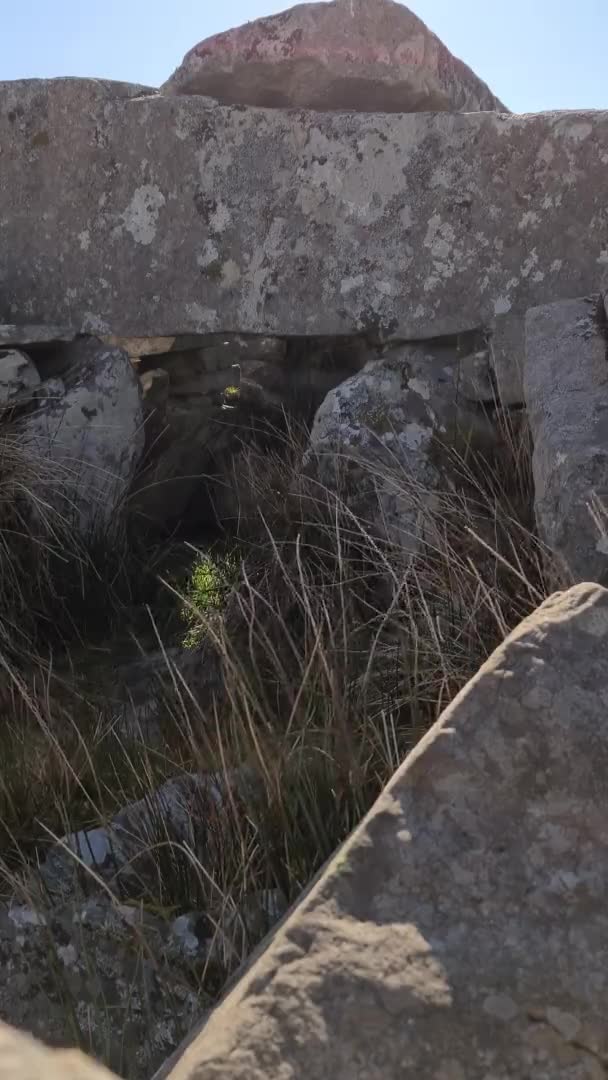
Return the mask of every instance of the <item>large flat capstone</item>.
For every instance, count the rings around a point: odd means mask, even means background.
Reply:
[[[608,766],[608,591],[586,583],[549,599],[507,638],[409,756],[365,820],[168,1074],[172,1080],[328,1080],[524,1080],[601,1080],[607,1059],[608,957],[608,786],[605,779]]]
[[[467,65],[455,57],[411,10],[393,0],[335,0],[329,3],[304,3],[278,14],[262,18],[202,41],[187,53],[181,65],[161,89],[163,93],[203,94],[226,104],[242,104],[266,107],[383,112],[507,110]]]
[[[414,340],[517,320],[532,306],[597,290],[598,274],[608,262],[608,205],[604,196],[608,156],[608,111],[573,112],[515,116],[494,113],[376,114],[313,113],[214,106],[199,97],[130,96],[98,81],[62,80],[0,83],[0,321],[63,323],[100,334],[149,337],[229,331],[280,335],[338,335],[362,331]],[[494,349],[496,365],[510,349]]]

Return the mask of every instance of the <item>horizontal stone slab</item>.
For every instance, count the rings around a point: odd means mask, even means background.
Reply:
[[[80,330],[134,337],[223,332],[287,335],[332,335],[359,332],[410,339],[449,334],[525,312],[530,306],[596,290],[599,273],[608,262],[608,205],[604,196],[608,157],[608,112],[592,111],[511,116],[494,113],[385,115],[303,112],[215,106],[198,97],[165,97],[93,80],[61,80],[0,83],[0,317],[7,321],[66,322]]]
[[[0,324],[0,347],[17,345],[21,346],[45,344],[50,344],[56,342],[68,342],[73,340],[75,336],[75,330],[69,326],[13,324]]]

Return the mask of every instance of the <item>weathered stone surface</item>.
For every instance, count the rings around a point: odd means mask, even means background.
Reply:
[[[542,538],[555,553],[572,580],[608,581],[608,360],[608,342],[600,295],[592,297],[559,302],[532,309],[526,317],[526,350],[524,376],[525,401],[534,445],[533,463],[536,519]]]
[[[40,377],[36,368],[27,355],[16,349],[5,350],[0,348],[0,406],[7,404],[16,399],[30,396],[40,384]]]
[[[57,342],[68,342],[73,340],[76,332],[68,326],[44,325],[28,325],[0,324],[0,347],[9,346],[23,346],[45,344]]]
[[[606,321],[608,322],[608,266],[604,265],[602,271],[600,278],[600,292],[603,298]]]
[[[0,1023],[0,1080],[70,1080],[112,1080],[112,1074],[77,1051],[71,1050],[52,1050],[5,1024]]]
[[[123,349],[132,359],[139,359],[143,355],[154,355],[168,353],[175,343],[175,337],[168,337],[140,338],[142,337],[129,338],[119,337],[115,335],[108,335],[102,339],[104,344]]]
[[[549,599],[506,639],[402,765],[375,806],[306,897],[276,933],[263,954],[211,1017],[171,1072],[171,1080],[273,1080],[288,1076],[313,1078],[366,1076],[366,1080],[513,1077],[580,1080],[602,1076],[608,1048],[605,1022],[608,994],[606,891],[608,887],[607,798],[608,732],[603,701],[608,693],[608,591],[586,583]]]
[[[59,500],[58,508],[72,520],[83,538],[111,530],[116,520],[116,512],[129,488],[144,447],[143,412],[139,382],[127,355],[120,350],[104,347],[94,339],[84,339],[65,346],[71,366],[63,381],[65,392],[60,398],[53,394],[41,400],[39,410],[21,421],[20,430],[27,445],[57,468],[57,484],[54,497]],[[62,383],[53,380],[54,391]]]
[[[340,473],[351,509],[372,525],[382,523],[389,537],[408,550],[415,550],[424,527],[425,507],[432,505],[433,493],[440,485],[442,471],[437,443],[438,439],[453,447],[491,448],[496,442],[496,431],[487,415],[469,406],[459,393],[460,365],[454,349],[406,346],[389,349],[385,355],[371,359],[362,370],[331,391],[316,413],[305,465],[314,467],[324,483],[334,484]]]
[[[203,94],[223,103],[268,107],[369,112],[479,111],[488,110],[508,111],[466,64],[456,58],[416,15],[403,5],[392,0],[335,0],[329,3],[306,3],[214,36],[195,46],[161,90],[166,94]]]
[[[608,208],[602,196],[608,159],[608,113],[597,111],[508,116],[495,113],[382,115],[319,114],[208,106],[198,97],[117,97],[110,86],[87,80],[7,83],[0,85],[0,308],[13,320],[35,305],[37,318],[110,334],[147,337],[232,331],[283,336],[365,334],[416,340],[514,320],[519,326],[528,307],[597,290],[598,269],[608,260]],[[63,200],[49,208],[48,189],[61,186]],[[505,365],[502,351],[494,348],[495,366]],[[26,120],[10,121],[19,109]],[[46,213],[44,231],[36,226]],[[512,392],[521,399],[521,382]]]
[[[133,885],[135,881],[143,881],[151,875],[154,882],[157,870],[150,855],[158,843],[169,841],[178,844],[186,844],[194,851],[197,845],[196,829],[201,833],[210,814],[223,804],[226,797],[226,784],[221,776],[187,774],[167,781],[155,792],[125,807],[107,825],[72,833],[51,849],[41,869],[46,886],[53,893],[70,895],[79,876],[91,889],[97,876],[115,890]]]
[[[88,898],[82,896],[48,908],[43,901],[0,904],[0,958],[3,974],[0,990],[0,1017],[55,1046],[86,1044],[94,1054],[133,1080],[146,1080],[179,1042],[208,1000],[199,994],[196,967],[202,957],[176,952],[176,938],[170,923],[145,911],[139,905],[121,905],[104,893]],[[31,1080],[48,1077],[46,1071],[31,1074]],[[3,1073],[0,1042],[0,1078]]]

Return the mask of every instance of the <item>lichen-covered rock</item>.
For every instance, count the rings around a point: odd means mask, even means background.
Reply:
[[[47,908],[38,904],[13,902],[0,906],[0,962],[3,974],[0,987],[0,1017],[55,1046],[80,1045],[132,1080],[147,1078],[186,1033],[204,1003],[198,991],[197,968],[201,957],[181,955],[179,965],[175,960],[173,935],[170,924],[136,906],[114,904],[104,892],[94,898],[72,900]]]
[[[529,310],[526,320],[526,345],[524,375],[525,402],[534,446],[533,463],[536,520],[542,538],[554,553],[569,581],[593,580],[606,583],[608,579],[608,339],[600,295],[555,303]]]
[[[83,830],[69,834],[52,848],[41,868],[41,873],[46,886],[52,894],[72,895],[79,879],[90,889],[95,887],[96,879],[100,879],[114,891],[138,893],[146,882],[154,884],[158,872],[154,856],[159,844],[185,845],[201,854],[201,843],[206,830],[213,827],[214,817],[225,809],[226,780],[213,774],[185,774],[167,781],[155,791],[128,805],[113,817],[107,825]]]
[[[241,104],[267,107],[374,112],[474,111],[490,109],[508,111],[466,64],[455,58],[425,24],[404,5],[388,0],[335,0],[329,3],[306,3],[214,36],[195,46],[161,90],[166,94],[202,94],[226,104]]]
[[[112,1080],[112,1074],[76,1050],[52,1050],[6,1024],[0,1024],[0,1080],[70,1080]]]
[[[532,1077],[545,1080],[601,1080],[607,1055],[608,943],[608,788],[604,780],[608,763],[608,591],[588,583],[552,597],[508,636],[404,762],[373,809],[186,1050],[169,1074],[172,1080],[277,1080],[284,1077],[384,1080],[481,1080]]]
[[[305,460],[306,468],[313,468],[323,482],[340,488],[352,510],[372,527],[381,526],[389,537],[407,550],[415,550],[427,524],[427,515],[443,477],[439,443],[460,449],[468,447],[481,450],[494,447],[497,433],[489,417],[459,395],[460,365],[453,349],[406,346],[388,350],[384,355],[371,359],[363,369],[330,392],[316,414]]]
[[[421,340],[514,321],[521,325],[529,307],[597,290],[598,269],[607,261],[608,205],[597,195],[604,190],[608,149],[608,111],[556,112],[516,117],[493,112],[392,114],[318,113],[209,105],[199,96],[119,96],[114,87],[91,80],[29,80],[0,84],[0,144],[4,149],[0,180],[0,273],[4,318],[16,319],[35,307],[37,318],[100,334],[147,337],[234,332],[285,337],[366,334],[375,339]],[[51,188],[63,191],[62,210],[39,228]],[[516,358],[510,394],[515,402],[523,399]],[[493,363],[500,372],[510,357],[493,341]]]
[[[23,400],[31,396],[41,382],[39,374],[35,366],[26,354],[16,349],[9,349],[5,350],[0,348],[0,408],[18,399]]]
[[[73,340],[76,335],[75,331],[68,326],[62,326],[42,324],[0,324],[0,347],[9,346],[25,346],[69,342]]]
[[[46,460],[56,471],[56,485],[53,492],[57,507],[85,539],[110,534],[115,526],[117,514],[133,480],[144,446],[143,411],[139,382],[127,355],[120,350],[103,346],[94,339],[84,339],[64,347],[71,366],[63,377],[64,394],[60,397],[50,395],[39,401],[39,409],[21,421],[19,430],[26,446]]]

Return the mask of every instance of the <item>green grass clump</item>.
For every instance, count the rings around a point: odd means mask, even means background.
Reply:
[[[216,554],[199,552],[193,565],[188,582],[182,596],[182,618],[186,623],[188,628],[182,642],[185,648],[194,648],[203,640],[205,628],[204,624],[208,617],[221,612],[224,607],[228,596],[238,577],[239,561],[235,553]]]

